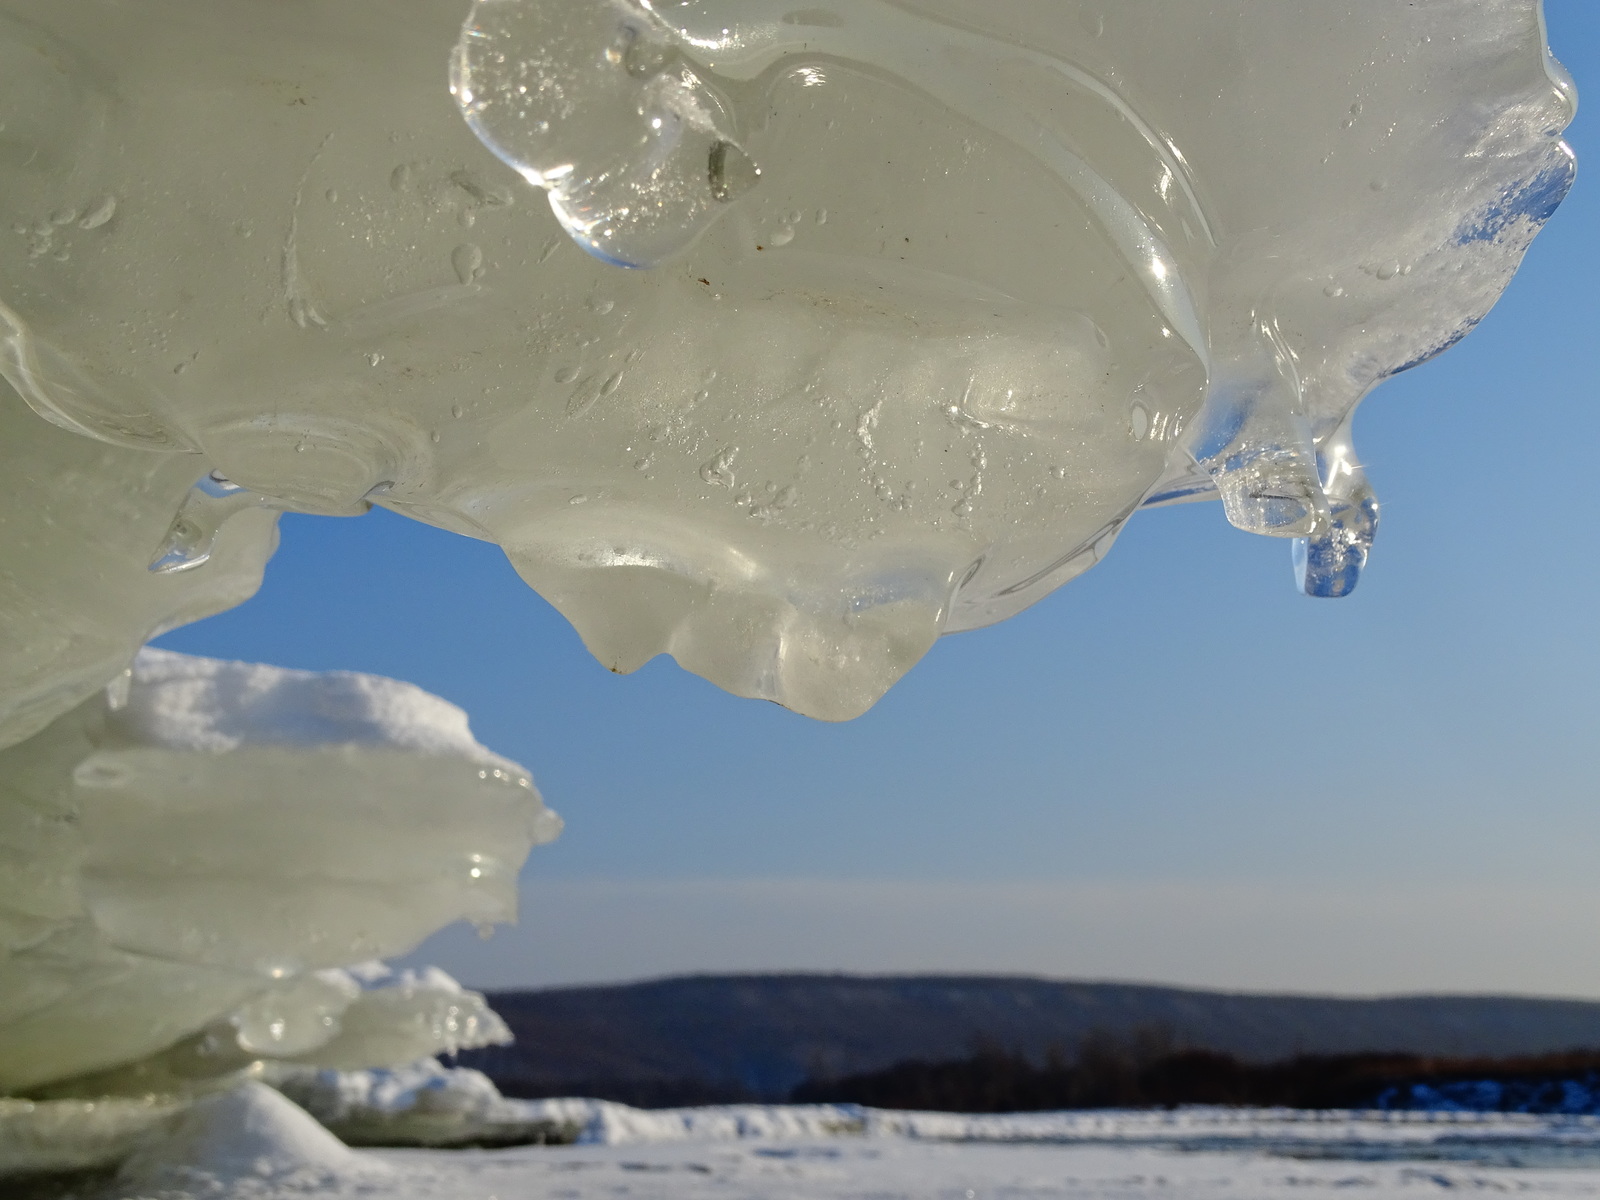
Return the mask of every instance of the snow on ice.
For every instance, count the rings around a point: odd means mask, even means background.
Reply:
[[[460,710],[403,683],[138,652],[158,632],[244,601],[258,587],[282,511],[354,516],[376,505],[498,545],[609,667],[627,672],[663,652],[726,689],[832,720],[862,713],[944,633],[1007,618],[1097,563],[1139,507],[1216,496],[1240,529],[1291,540],[1299,587],[1317,597],[1347,595],[1367,562],[1379,511],[1349,437],[1352,412],[1373,386],[1451,346],[1488,311],[1572,180],[1573,85],[1547,51],[1538,0],[1449,0],[1385,7],[1345,0],[854,1],[803,8],[760,0],[416,0],[396,22],[393,0],[0,1],[0,797],[0,1092],[0,1173],[117,1164],[125,1195],[591,1193],[648,1179],[655,1194],[1037,1193],[1274,1192],[1291,1186],[1476,1187],[1478,1177],[1066,1145],[1085,1118],[971,1119],[777,1109],[648,1114],[576,1101],[517,1107],[472,1078],[402,1064],[505,1036],[483,1000],[436,972],[389,978],[378,964],[448,922],[506,920],[523,857],[560,829],[523,770],[476,743]],[[442,1143],[578,1127],[588,1145],[500,1154],[358,1153],[333,1140],[285,1092],[354,1139]]]

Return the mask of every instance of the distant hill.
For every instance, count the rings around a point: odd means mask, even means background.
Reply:
[[[1041,1061],[1052,1048],[1071,1054],[1085,1035],[1102,1032],[1126,1037],[1141,1029],[1159,1028],[1177,1045],[1220,1051],[1254,1063],[1302,1055],[1389,1052],[1456,1057],[1529,1055],[1600,1046],[1600,1002],[1485,996],[1407,996],[1367,999],[1228,993],[1128,984],[1071,982],[1022,977],[776,974],[684,977],[624,985],[490,993],[490,1001],[516,1034],[517,1045],[462,1054],[461,1061],[487,1071],[510,1095],[593,1095],[642,1105],[785,1099],[802,1081],[877,1071],[905,1060],[954,1061],[984,1042]]]

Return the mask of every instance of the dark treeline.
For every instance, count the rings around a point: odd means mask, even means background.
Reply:
[[[1163,1107],[1198,1104],[1308,1108],[1406,1108],[1421,1104],[1425,1085],[1435,1087],[1473,1080],[1517,1085],[1496,1094],[1529,1096],[1570,1094],[1561,1085],[1576,1080],[1592,1091],[1600,1079],[1600,1049],[1515,1058],[1444,1058],[1395,1053],[1304,1055],[1273,1063],[1253,1064],[1221,1052],[1179,1047],[1161,1030],[1145,1029],[1123,1039],[1109,1034],[1089,1034],[1071,1057],[1058,1047],[1041,1064],[992,1043],[980,1042],[969,1057],[952,1061],[906,1061],[878,1071],[830,1079],[813,1078],[794,1089],[793,1102],[860,1104],[878,1108],[987,1113],[1109,1107]]]

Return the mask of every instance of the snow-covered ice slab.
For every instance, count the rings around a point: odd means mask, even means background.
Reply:
[[[666,1200],[723,1196],[757,1200],[878,1196],[960,1200],[996,1197],[1182,1197],[1186,1200],[1278,1199],[1335,1189],[1360,1195],[1417,1197],[1460,1190],[1588,1197],[1600,1189],[1600,1133],[1594,1122],[1410,1116],[1394,1121],[1359,1114],[1189,1110],[1172,1114],[1094,1113],[948,1119],[935,1131],[927,1115],[807,1107],[750,1106],[645,1114],[628,1127],[598,1122],[583,1144],[490,1151],[350,1151],[331,1142],[303,1113],[254,1084],[248,1089],[189,1113],[174,1134],[152,1141],[124,1166],[113,1195],[392,1197],[399,1200],[496,1196],[533,1200],[641,1195]],[[1338,1146],[1284,1141],[1285,1132],[1316,1128],[1345,1136]],[[1575,1150],[1580,1135],[1588,1154],[1541,1162],[1539,1148]],[[554,1101],[541,1108],[577,1114],[588,1101]],[[1225,1133],[1223,1142],[1187,1140],[1204,1131]]]
[[[1007,618],[1096,563],[1139,506],[1216,494],[1241,529],[1297,539],[1300,586],[1316,596],[1348,593],[1366,560],[1378,513],[1350,440],[1350,414],[1370,387],[1450,346],[1487,312],[1571,181],[1572,84],[1548,55],[1538,0],[1220,0],[1202,5],[1159,0],[840,0],[808,6],[757,0],[413,0],[395,21],[393,0],[0,1],[0,370],[41,417],[107,444],[107,470],[175,461],[197,485],[181,505],[153,488],[121,523],[167,530],[138,545],[166,573],[230,571],[223,529],[279,509],[354,514],[374,503],[498,544],[608,667],[627,672],[662,652],[731,691],[831,719],[862,712],[944,633]],[[109,600],[84,616],[109,645],[144,628]],[[33,611],[75,582],[44,575]],[[110,554],[74,538],[57,556]]]
[[[126,675],[31,738],[0,752],[0,1093],[54,1086],[76,1096],[182,1091],[266,1057],[345,1067],[380,1066],[510,1037],[483,1000],[438,971],[392,976],[369,960],[406,952],[429,933],[459,918],[487,926],[514,918],[516,875],[531,847],[554,837],[561,827],[521,767],[477,744],[460,709],[407,683],[350,673],[317,674],[145,650]]]

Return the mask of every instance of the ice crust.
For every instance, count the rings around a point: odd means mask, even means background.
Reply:
[[[531,846],[552,839],[561,828],[522,768],[477,744],[460,709],[409,684],[350,673],[316,674],[144,650],[125,678],[0,755],[0,1091],[72,1096],[183,1092],[270,1058],[347,1068],[381,1066],[510,1038],[483,1000],[438,971],[393,975],[371,960],[407,951],[431,931],[460,918],[486,926],[515,918],[515,877]]]
[[[1082,1124],[1078,1114],[983,1119],[996,1138],[912,1134],[902,1122],[919,1114],[865,1113],[885,1120],[862,1136],[841,1136],[797,1123],[786,1127],[782,1111],[744,1109],[722,1114],[746,1122],[681,1138],[472,1153],[407,1150],[365,1152],[356,1161],[387,1164],[393,1173],[350,1178],[307,1147],[298,1179],[324,1181],[317,1195],[433,1200],[491,1196],[570,1200],[645,1194],[658,1200],[697,1200],[709,1196],[830,1198],[1025,1195],[1043,1200],[1088,1200],[1113,1196],[1131,1200],[1177,1195],[1215,1200],[1270,1200],[1336,1190],[1387,1198],[1457,1192],[1586,1197],[1595,1190],[1595,1129],[1568,1123],[1500,1118],[1466,1122],[1431,1114],[1396,1137],[1390,1122],[1355,1113],[1284,1114],[1271,1112],[1158,1114],[1092,1113],[1109,1137],[1051,1137],[1048,1130]],[[223,1194],[234,1197],[304,1196],[303,1190],[216,1170],[197,1178],[232,1184]],[[1298,1125],[1312,1136],[1281,1138]],[[1228,1132],[1220,1142],[1207,1134],[1218,1127]],[[945,1125],[947,1132],[965,1124],[959,1117]],[[135,1195],[173,1195],[149,1190]]]
[[[480,1073],[425,1060],[392,1069],[338,1072],[275,1064],[264,1073],[272,1088],[254,1080],[185,1103],[125,1098],[100,1101],[0,1101],[0,1162],[14,1170],[118,1169],[108,1197],[374,1194],[452,1196],[488,1191],[535,1195],[573,1183],[572,1169],[601,1169],[600,1148],[632,1149],[633,1157],[617,1160],[623,1170],[666,1170],[676,1147],[737,1176],[736,1154],[774,1164],[803,1159],[877,1158],[918,1142],[937,1148],[943,1162],[956,1144],[1043,1147],[1227,1153],[1239,1161],[1271,1154],[1299,1160],[1436,1161],[1591,1164],[1600,1150],[1600,1119],[1592,1115],[1541,1115],[1447,1111],[1312,1111],[1194,1107],[1168,1111],[1109,1110],[983,1115],[890,1111],[847,1105],[739,1105],[653,1111],[580,1098],[529,1101],[504,1098]],[[352,1152],[347,1146],[432,1147],[539,1145],[534,1151],[433,1158]],[[701,1177],[687,1194],[701,1195],[715,1182]],[[575,1143],[576,1160],[549,1144]],[[654,1153],[661,1165],[641,1167],[642,1155]],[[780,1195],[797,1185],[787,1174]],[[678,1165],[705,1175],[707,1167]]]
[[[250,1081],[230,1091],[202,1098],[184,1112],[168,1135],[141,1147],[123,1163],[108,1197],[142,1200],[154,1196],[200,1200],[247,1195],[307,1195],[369,1190],[394,1173],[388,1165],[349,1149],[305,1112],[270,1087]]]
[[[662,652],[727,689],[830,719],[862,712],[943,633],[1004,619],[1095,564],[1138,507],[1217,494],[1238,527],[1294,539],[1300,587],[1316,596],[1348,593],[1366,560],[1378,514],[1350,441],[1350,414],[1370,387],[1452,345],[1490,308],[1571,180],[1572,85],[1547,52],[1538,0],[1304,0],[1117,0],[863,0],[798,8],[761,0],[417,0],[397,22],[387,0],[312,0],[290,7],[245,0],[0,0],[0,370],[40,416],[104,444],[44,432],[21,439],[43,475],[69,460],[92,492],[131,479],[118,502],[50,481],[68,526],[46,531],[10,515],[0,535],[34,547],[3,608],[35,623],[0,702],[21,737],[105,680],[152,628],[239,599],[253,587],[275,509],[355,514],[373,503],[498,544],[608,667],[627,672]],[[161,565],[153,579],[82,595],[73,570],[126,579],[137,554]],[[53,678],[48,643],[71,644]]]

